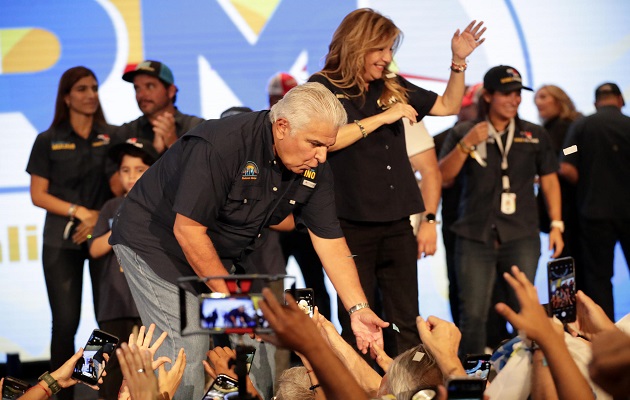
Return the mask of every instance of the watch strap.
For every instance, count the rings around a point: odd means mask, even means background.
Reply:
[[[38,380],[43,381],[47,384],[53,395],[57,393],[61,390],[61,388],[56,380],[52,377],[48,371],[45,372],[45,373],[40,376]]]

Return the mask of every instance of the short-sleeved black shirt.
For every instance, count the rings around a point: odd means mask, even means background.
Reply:
[[[329,153],[328,158],[334,172],[338,216],[344,219],[366,222],[382,222],[395,221],[423,211],[424,206],[420,192],[407,155],[403,123],[398,121],[395,123],[381,126],[367,137],[341,150]],[[370,83],[365,99],[350,99],[345,91],[337,87],[321,74],[314,74],[308,81],[322,83],[336,95],[346,110],[349,123],[381,113],[383,109],[377,102],[384,89],[384,81],[379,79]],[[437,94],[415,86],[402,77],[398,77],[400,84],[408,90],[408,102],[418,113],[418,121],[429,113],[437,98]]]
[[[577,190],[578,207],[580,214],[590,219],[630,219],[630,117],[623,114],[616,106],[606,106],[600,108],[595,114],[578,120],[571,125],[564,147],[577,146],[578,151],[562,158],[562,162],[567,162],[573,165],[578,169],[579,175]]]
[[[50,129],[38,135],[33,146],[26,170],[29,174],[39,176],[49,181],[48,193],[62,200],[77,204],[90,209],[98,210],[112,195],[105,173],[105,163],[110,142],[110,137],[113,127],[95,125],[87,139],[82,138],[74,132],[68,123],[58,127]],[[70,240],[63,240],[63,232],[69,220],[68,216],[63,216],[47,213],[44,229],[44,244],[58,248],[79,249],[82,245],[76,245]]]
[[[459,174],[462,185],[462,191],[459,209],[459,217],[451,229],[458,235],[471,240],[486,242],[490,239],[491,230],[494,225],[502,242],[506,242],[538,234],[538,210],[534,190],[534,182],[536,175],[541,176],[556,172],[558,168],[558,161],[549,136],[541,126],[522,120],[517,120],[512,146],[508,154],[508,174],[510,181],[510,191],[516,194],[516,213],[508,215],[501,212],[500,207],[502,188],[501,154],[493,138],[487,142],[487,167],[482,167],[473,157],[468,157]],[[451,129],[441,151],[440,158],[444,157],[454,149],[458,143],[475,124],[475,122],[464,122]]]
[[[255,273],[255,266],[248,265],[247,257],[265,226],[277,224],[293,211],[297,222],[306,226],[316,235],[323,238],[338,238],[343,236],[335,212],[332,171],[327,163],[321,164],[314,170],[308,171],[302,176],[288,171],[274,155],[272,129],[267,111],[243,114],[220,120],[210,120],[196,127],[181,138],[143,175],[128,195],[116,216],[110,243],[128,245],[143,258],[160,277],[174,284],[180,276],[195,275],[173,233],[173,227],[177,212],[207,227],[207,233],[224,265],[234,264],[240,266],[247,272]]]
[[[140,318],[139,314],[123,271],[113,251],[111,251],[103,257],[106,258],[95,273],[99,284],[98,296],[99,294],[98,309],[95,314],[98,316],[98,323],[123,318]],[[100,210],[99,217],[94,228],[91,241],[104,235],[111,230],[114,215],[125,197],[117,197],[107,201]]]

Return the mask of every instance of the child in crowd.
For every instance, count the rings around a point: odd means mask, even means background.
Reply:
[[[106,257],[106,261],[99,272],[96,281],[99,285],[96,315],[100,328],[124,340],[129,336],[135,326],[142,326],[139,314],[123,272],[108,241],[111,234],[111,225],[116,212],[125,197],[121,196],[107,201],[102,208],[89,243],[90,255],[95,258]],[[117,165],[120,179],[125,195],[132,189],[135,183],[152,164],[157,160],[158,155],[149,140],[133,138],[112,147],[109,152],[109,156]],[[108,378],[100,388],[100,398],[109,399],[116,399],[122,380],[122,373],[116,360],[112,360],[107,366]]]

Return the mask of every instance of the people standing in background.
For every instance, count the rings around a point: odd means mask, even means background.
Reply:
[[[553,147],[557,155],[561,158],[563,147],[567,133],[571,124],[582,116],[577,110],[572,100],[560,87],[553,85],[542,85],[536,93],[534,101],[537,108],[541,122],[551,137]],[[577,207],[576,188],[574,184],[566,180],[563,176],[559,175],[562,200],[562,212],[565,228],[563,235],[565,245],[561,257],[571,256],[575,259],[576,271],[576,284],[578,288],[582,289],[585,282],[584,267],[582,263],[579,233],[579,216]],[[546,211],[544,195],[538,190],[538,208],[540,215],[540,228],[541,232],[549,233],[550,220]]]
[[[132,138],[142,138],[151,141],[154,148],[159,154],[163,153],[180,137],[194,127],[205,121],[201,118],[181,113],[175,105],[178,89],[174,82],[174,75],[169,67],[159,61],[146,60],[134,66],[123,74],[122,79],[133,84],[137,103],[142,115],[135,120],[124,124],[117,129],[111,143],[118,144]],[[112,191],[117,195],[122,195],[123,191],[119,184],[120,180],[115,174],[115,166],[109,162],[108,169]]]
[[[462,32],[456,31],[452,39],[451,47],[453,55],[449,80],[443,96],[416,86],[389,70],[393,55],[401,40],[401,31],[391,20],[370,9],[362,8],[348,14],[334,33],[323,69],[311,77],[310,81],[322,83],[336,95],[348,113],[348,124],[340,128],[335,144],[330,147],[329,163],[334,171],[337,212],[343,231],[356,263],[363,288],[370,304],[374,304],[376,293],[380,289],[385,318],[397,326],[400,331],[396,336],[395,355],[417,344],[419,339],[414,321],[418,313],[417,259],[421,254],[430,255],[436,239],[435,218],[440,196],[440,185],[423,201],[406,152],[402,118],[414,123],[428,115],[452,115],[459,111],[464,90],[464,72],[466,68],[466,59],[483,41],[481,23],[475,25],[474,21]],[[431,226],[420,230],[428,235],[417,242],[409,222],[409,216],[424,211],[425,219]],[[339,318],[345,339],[353,344],[349,315],[344,308],[339,307]],[[424,152],[427,158],[432,157],[435,164],[435,154]]]
[[[557,175],[558,163],[549,136],[542,127],[520,119],[518,115],[522,89],[531,90],[523,85],[521,75],[515,68],[501,65],[490,69],[485,75],[477,122],[471,121],[457,125],[449,133],[440,156],[440,166],[445,184],[451,184],[457,179],[461,180],[462,190],[458,219],[452,227],[457,236],[456,241],[455,262],[458,282],[466,282],[459,287],[461,340],[460,355],[483,353],[486,343],[487,321],[493,290],[497,276],[509,271],[513,265],[518,265],[530,280],[534,279],[540,254],[540,240],[538,228],[538,215],[533,187],[537,175],[547,200],[549,214],[553,221],[550,236],[550,249],[554,249],[554,257],[558,256],[563,249],[560,191]],[[506,302],[514,308],[519,304],[511,292]]]
[[[112,127],[107,124],[98,98],[98,82],[94,73],[86,67],[78,66],[66,70],[60,80],[56,97],[54,119],[49,129],[38,135],[33,146],[26,170],[31,175],[30,192],[33,204],[46,210],[42,256],[43,268],[52,315],[51,368],[56,370],[74,354],[75,337],[80,321],[84,263],[89,260],[95,309],[98,309],[98,286],[95,280],[96,273],[101,264],[89,256],[87,241],[91,236],[101,207],[112,196],[105,173],[105,165]],[[62,392],[58,395],[60,399],[73,399],[74,388]]]
[[[121,339],[129,337],[135,327],[139,328],[142,324],[141,320],[123,271],[108,241],[111,234],[111,225],[116,212],[125,197],[120,196],[109,200],[103,205],[94,229],[92,237],[89,241],[89,248],[90,254],[94,259],[101,258],[103,262],[97,274],[98,293],[100,297],[97,321],[101,329]],[[112,147],[109,152],[109,156],[118,166],[118,175],[126,195],[133,187],[136,182],[157,159],[158,155],[151,142],[145,139],[137,139],[133,138]],[[118,398],[118,394],[123,378],[121,369],[116,357],[112,356],[107,365],[107,378],[99,388],[99,398],[107,400],[114,400]]]
[[[560,175],[577,185],[577,201],[584,274],[584,292],[603,308],[610,319],[615,321],[613,291],[611,280],[614,273],[614,251],[616,243],[620,242],[627,264],[630,256],[630,187],[628,183],[630,175],[630,118],[621,112],[625,102],[619,87],[613,83],[604,83],[595,90],[595,101],[596,113],[578,120],[571,125],[564,146],[570,152],[562,158]]]
[[[459,327],[459,302],[458,297],[459,287],[456,276],[454,256],[456,234],[450,230],[452,225],[457,219],[461,190],[461,183],[457,179],[453,184],[447,187],[442,187],[441,213],[442,221],[441,229],[445,252],[447,272],[447,276],[449,281],[449,302],[453,323]],[[482,82],[471,86],[467,87],[457,119],[456,125],[467,121],[476,120],[478,113],[478,102],[483,86]],[[435,151],[438,157],[443,146],[450,129],[447,129],[434,137],[435,147]]]

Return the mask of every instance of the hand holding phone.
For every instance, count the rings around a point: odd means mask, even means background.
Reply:
[[[84,348],[83,355],[76,363],[72,375],[73,378],[89,385],[96,385],[105,368],[106,362],[106,358],[111,357],[118,343],[119,339],[113,335],[95,328],[88,340]]]
[[[470,354],[472,355],[467,355],[463,364],[465,370],[468,376],[475,377],[487,380],[490,370],[491,366],[490,362],[491,354]]]
[[[548,262],[547,266],[548,278],[549,306],[552,316],[555,316],[565,324],[576,321],[576,297],[575,274],[575,265],[572,257],[565,257]]]

